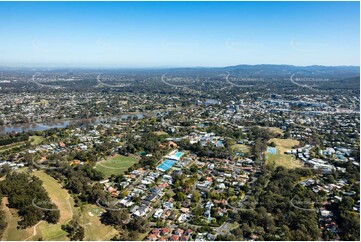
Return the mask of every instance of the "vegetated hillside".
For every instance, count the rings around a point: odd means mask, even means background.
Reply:
[[[343,79],[326,82],[320,82],[318,88],[323,89],[328,89],[331,87],[334,89],[352,89],[353,92],[360,93],[360,76],[354,76],[356,77],[345,78]]]
[[[190,75],[193,74],[204,74],[219,73],[217,74],[228,72],[233,75],[241,76],[264,77],[288,77],[294,73],[297,73],[297,75],[312,77],[339,77],[346,78],[350,77],[359,76],[360,72],[360,68],[357,66],[323,66],[317,65],[307,66],[279,65],[264,64],[260,65],[240,65],[224,67],[206,67],[184,68],[160,69],[149,71],[155,73],[161,72],[171,74],[179,74],[177,75],[186,74]]]
[[[52,68],[53,71],[69,73],[69,72],[74,73],[87,71],[88,72],[97,71],[95,72],[104,71],[113,74],[135,74],[139,75],[141,73],[150,75],[153,74],[159,75],[160,74],[189,75],[205,74],[220,74],[225,72],[229,72],[233,75],[263,77],[289,76],[294,73],[301,75],[319,77],[323,77],[327,76],[332,77],[339,77],[346,78],[358,76],[360,75],[360,66],[325,66],[319,65],[305,66],[283,65],[268,64],[250,65],[241,65],[221,67],[197,67],[163,68],[99,68],[95,69],[77,68],[71,68],[71,70],[64,68]],[[26,68],[20,68],[0,67],[0,70],[5,70],[9,71],[13,70],[22,70],[27,71],[32,70],[48,72],[49,68],[38,68],[34,69]]]
[[[233,73],[233,74],[246,75],[246,74],[260,76],[288,76],[294,73],[301,75],[317,77],[329,76],[336,77],[352,77],[360,74],[359,67],[355,66],[321,66],[317,65],[309,66],[304,66],[282,65],[238,65],[231,67],[225,67],[224,69]]]

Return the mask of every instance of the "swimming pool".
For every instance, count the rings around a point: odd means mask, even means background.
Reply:
[[[184,153],[179,151],[175,153],[176,154],[170,155],[164,157],[171,160],[176,160],[176,161],[180,160],[181,156],[183,156]]]
[[[178,158],[180,158],[183,154],[183,152],[178,152],[175,154],[173,155],[176,156]]]
[[[159,170],[164,171],[170,170],[169,169],[178,161],[174,160],[170,160],[168,159],[166,160],[156,168]]]
[[[268,147],[267,149],[267,153],[272,154],[277,154],[277,149],[273,147]]]

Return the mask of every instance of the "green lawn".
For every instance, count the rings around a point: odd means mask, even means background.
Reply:
[[[1,146],[0,151],[0,152],[4,152],[8,150],[10,150],[14,148],[20,147],[26,142],[17,142],[19,143],[10,144],[5,146]]]
[[[44,138],[42,136],[38,136],[34,135],[35,136],[30,136],[29,138],[29,142],[30,140],[32,145],[36,145],[40,144],[43,140]]]
[[[112,175],[119,175],[123,173],[125,171],[132,165],[139,160],[136,160],[138,159],[132,157],[119,155],[114,155],[116,156],[109,157],[107,160],[98,162],[96,165],[95,169],[99,171],[103,174],[104,178],[108,177]]]

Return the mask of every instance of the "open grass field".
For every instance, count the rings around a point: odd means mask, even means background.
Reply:
[[[136,162],[139,161],[135,158],[126,156],[119,155],[115,155],[115,156],[110,157],[106,160],[98,162],[95,167],[95,169],[99,171],[103,174],[104,178],[106,178],[114,174],[115,175],[119,175],[123,173],[125,171],[132,165]]]
[[[279,128],[275,127],[267,127],[267,129],[274,133],[282,135],[284,134],[284,131]]]
[[[299,145],[299,141],[294,139],[286,139],[272,138],[274,139],[270,139],[269,143],[274,142],[276,145],[277,150],[279,150],[279,153],[283,154],[286,151],[292,149],[293,146]]]
[[[0,152],[2,152],[13,149],[14,148],[20,147],[26,143],[24,142],[17,142],[19,143],[10,144],[5,146],[1,146],[0,148]]]
[[[303,164],[293,156],[288,154],[284,154],[285,151],[292,149],[292,147],[299,144],[299,141],[292,139],[279,139],[275,138],[270,140],[270,142],[274,142],[276,144],[277,154],[267,154],[267,162],[270,164],[274,163],[276,167],[277,166],[282,166],[288,169],[292,169],[303,166]]]
[[[249,151],[249,146],[242,144],[235,144],[233,145],[232,146],[232,151],[235,152],[240,152],[245,153]]]
[[[115,230],[112,226],[108,226],[101,223],[100,218],[100,214],[106,210],[102,209],[95,205],[88,204],[84,206],[83,206],[80,213],[79,223],[84,227],[85,233],[84,240],[90,240],[94,241],[103,240],[108,241],[112,238],[118,233],[116,229]]]
[[[44,138],[42,136],[38,136],[34,135],[35,136],[30,136],[29,139],[30,140],[32,145],[36,145],[40,144],[43,140]]]
[[[16,209],[11,209],[6,206],[8,204],[8,200],[5,196],[2,200],[3,207],[5,214],[6,220],[8,224],[5,230],[1,239],[3,241],[16,241],[23,240],[27,238],[33,234],[33,228],[23,229],[19,229],[17,228],[18,224],[18,221],[20,221],[20,217],[18,216],[17,211]]]
[[[162,131],[161,131],[152,132],[156,135],[159,136],[164,135],[168,135],[166,132]]]

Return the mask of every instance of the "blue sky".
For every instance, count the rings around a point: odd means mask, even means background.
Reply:
[[[360,65],[360,9],[359,2],[0,2],[0,65],[11,66],[50,66],[121,67],[201,66],[224,66],[242,64],[344,65]]]

